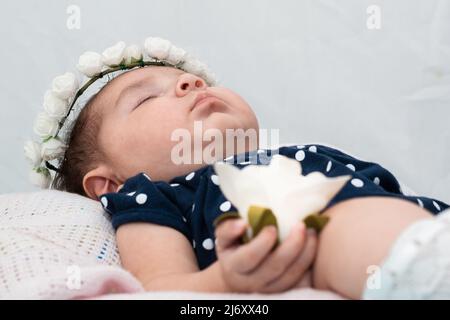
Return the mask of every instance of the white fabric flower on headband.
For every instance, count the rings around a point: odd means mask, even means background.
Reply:
[[[27,141],[24,147],[25,156],[30,163],[33,167],[36,167],[40,165],[42,161],[41,152],[41,147],[39,143],[32,141]]]
[[[62,118],[66,114],[68,110],[68,106],[66,101],[58,97],[53,91],[49,90],[50,91],[47,91],[44,97],[44,109],[48,116],[52,118],[58,119]]]
[[[201,77],[211,86],[216,84],[215,75],[208,69],[207,65],[198,60],[184,50],[173,45],[170,41],[157,37],[149,37],[144,42],[143,48],[135,44],[127,46],[125,42],[121,41],[112,46],[105,49],[101,54],[93,51],[87,51],[80,56],[76,68],[83,76],[87,77],[87,81],[81,86],[77,76],[73,73],[67,72],[55,78],[52,82],[51,89],[45,92],[43,106],[44,112],[39,113],[34,124],[34,131],[40,138],[41,142],[29,141],[25,142],[24,151],[25,155],[32,168],[30,175],[32,183],[42,188],[49,188],[52,178],[49,169],[58,170],[50,161],[57,161],[61,164],[67,147],[64,141],[58,135],[63,125],[69,121],[68,117],[77,100],[90,85],[107,74],[122,70],[130,70],[134,68],[154,65],[174,67]]]
[[[53,94],[62,99],[66,100],[72,97],[79,88],[78,81],[76,77],[73,73],[68,72],[64,74],[55,78],[52,83],[52,90]]]
[[[127,47],[126,46],[124,53],[124,55],[125,63],[128,64],[134,63],[142,60],[143,57],[142,50],[138,45],[131,45]]]
[[[105,50],[104,51],[102,55],[103,59],[103,63],[108,66],[115,66],[119,65],[123,62],[126,45],[123,41],[121,41],[114,45],[114,46],[110,47]]]
[[[77,69],[82,73],[88,77],[92,77],[98,74],[102,71],[103,67],[103,62],[102,57],[99,53],[88,51],[81,55],[78,62]]]
[[[35,170],[31,170],[29,177],[31,182],[35,185],[39,187],[44,189],[49,187],[51,182],[51,178],[50,173],[48,170],[43,170],[45,169],[40,167]]]
[[[36,134],[43,138],[51,137],[52,136],[56,135],[56,134],[58,130],[58,120],[52,117],[48,114],[48,113],[44,112],[38,115],[35,121],[34,130]]]
[[[156,58],[160,60],[166,59],[172,46],[170,42],[167,40],[159,38],[154,38],[150,37],[145,40],[144,46],[148,55]]]
[[[41,156],[43,160],[51,160],[56,159],[60,157],[64,154],[66,147],[59,138],[50,138],[49,140],[45,141],[42,145],[41,152]]]

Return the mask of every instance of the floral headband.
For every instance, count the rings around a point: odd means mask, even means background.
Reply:
[[[202,78],[210,85],[216,84],[215,78],[206,65],[195,58],[182,49],[174,46],[167,40],[155,37],[150,37],[145,40],[143,49],[137,45],[126,46],[122,41],[104,50],[102,54],[90,51],[86,52],[79,57],[77,68],[88,80],[80,87],[77,77],[74,73],[68,72],[53,79],[51,89],[45,93],[43,105],[44,109],[36,118],[33,131],[40,137],[40,142],[32,141],[26,141],[24,148],[25,156],[31,165],[30,179],[32,183],[42,188],[49,188],[53,178],[49,170],[58,171],[57,167],[51,163],[56,161],[59,165],[64,158],[67,140],[61,134],[61,128],[69,122],[68,118],[78,98],[97,80],[109,74],[114,72],[148,66],[170,66],[194,74]]]

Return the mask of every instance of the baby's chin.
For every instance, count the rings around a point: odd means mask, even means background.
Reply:
[[[221,134],[225,136],[227,130],[231,133],[236,130],[240,129],[245,131],[249,129],[253,129],[250,123],[244,118],[231,113],[224,113],[216,112],[211,114],[207,117],[201,121],[203,133],[204,132],[209,129],[210,133],[214,133],[214,131],[221,132]]]

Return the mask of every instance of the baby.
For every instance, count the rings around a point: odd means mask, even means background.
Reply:
[[[382,266],[388,257],[392,246],[411,226],[439,219],[432,216],[450,207],[443,202],[425,197],[409,197],[403,194],[395,177],[376,163],[361,161],[332,148],[316,145],[281,147],[278,153],[302,162],[303,174],[319,170],[327,176],[351,175],[353,179],[335,196],[321,213],[331,218],[319,236],[300,222],[293,226],[290,234],[280,245],[276,246],[277,233],[275,227],[267,227],[248,243],[242,244],[240,239],[248,226],[243,219],[228,219],[215,229],[212,223],[217,216],[235,209],[220,191],[220,182],[211,165],[204,163],[174,163],[172,151],[178,142],[172,139],[173,131],[182,127],[194,135],[194,122],[201,121],[203,130],[214,128],[224,133],[228,129],[259,130],[258,121],[252,109],[243,98],[231,90],[220,86],[209,86],[202,77],[169,66],[151,66],[130,70],[113,79],[88,101],[80,113],[70,134],[69,142],[53,185],[59,189],[80,194],[100,201],[111,217],[123,266],[137,277],[147,290],[187,290],[217,292],[254,292],[271,293],[304,286],[333,291],[346,297],[358,299],[364,297],[370,266]],[[217,161],[243,153],[246,160],[268,154],[258,151],[250,142],[242,149],[224,149],[222,154],[216,154]],[[203,142],[202,148],[206,148],[208,142]]]

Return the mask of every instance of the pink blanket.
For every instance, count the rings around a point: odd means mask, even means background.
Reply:
[[[169,291],[145,292],[139,282],[129,273],[123,269],[116,267],[97,266],[82,269],[82,273],[83,283],[78,290],[69,290],[67,298],[78,299],[151,299],[159,300],[174,299],[190,299],[209,300],[213,299],[234,300],[259,299],[272,299],[301,300],[322,299],[326,300],[343,298],[331,292],[312,289],[295,289],[277,294],[249,294],[227,293],[204,293],[184,291]]]

